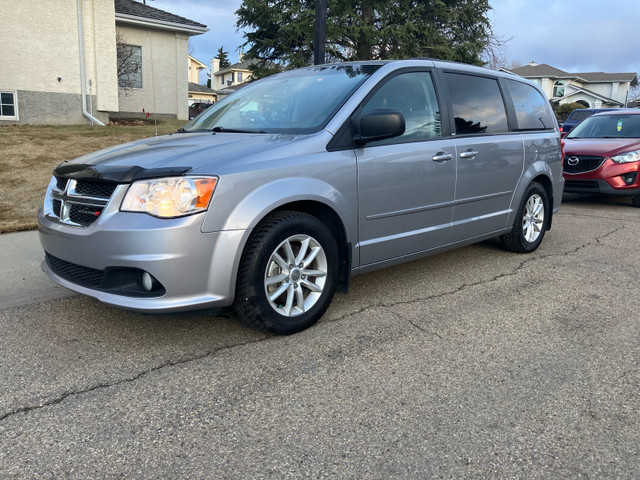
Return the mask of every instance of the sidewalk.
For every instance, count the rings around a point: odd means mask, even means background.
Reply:
[[[42,271],[40,265],[44,257],[44,253],[39,243],[37,230],[36,231],[0,234],[0,310],[75,295],[75,293],[55,284]]]

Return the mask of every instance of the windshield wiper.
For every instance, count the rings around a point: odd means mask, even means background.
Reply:
[[[265,131],[261,130],[239,129],[234,129],[226,128],[221,126],[217,126],[210,130],[216,133],[220,132],[229,133],[253,133],[262,134],[266,133]]]
[[[201,128],[199,129],[193,129],[187,130],[183,127],[182,127],[175,132],[176,133],[194,133],[207,132],[210,130]]]

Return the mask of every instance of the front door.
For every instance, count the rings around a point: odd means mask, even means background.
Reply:
[[[436,96],[431,75],[429,71],[411,71],[396,75],[386,81],[363,106],[362,114],[379,109],[399,110],[405,118],[406,130],[402,136],[369,144],[355,150],[358,168],[360,266],[364,266],[432,249],[449,243],[455,186],[456,157],[452,139],[442,139],[440,110]]]

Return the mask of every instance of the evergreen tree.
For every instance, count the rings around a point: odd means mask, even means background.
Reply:
[[[232,65],[231,64],[228,58],[228,52],[224,51],[223,46],[221,46],[218,51],[216,56],[213,57],[219,60],[219,65],[220,69],[223,69],[228,67]]]
[[[418,57],[430,57],[482,65],[481,55],[491,38],[491,27],[487,15],[490,8],[488,0],[327,0],[326,50],[328,61],[391,59]],[[257,77],[269,74],[273,67],[293,68],[311,64],[313,57],[313,38],[315,14],[315,0],[244,0],[237,12],[237,27],[246,30],[244,47],[246,52],[245,57],[257,59],[260,63],[252,69]]]

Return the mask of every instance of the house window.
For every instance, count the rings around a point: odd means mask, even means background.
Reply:
[[[240,72],[238,72],[237,75],[237,82],[240,83],[242,82],[243,74]]]
[[[117,44],[117,57],[118,81],[119,87],[126,89],[132,89],[130,88],[142,89],[142,51],[141,46],[122,44]]]
[[[553,92],[553,97],[555,98],[559,97],[563,97],[565,93],[565,82],[563,81],[557,81],[554,83]]]
[[[18,120],[17,97],[17,91],[0,91],[0,120]]]

